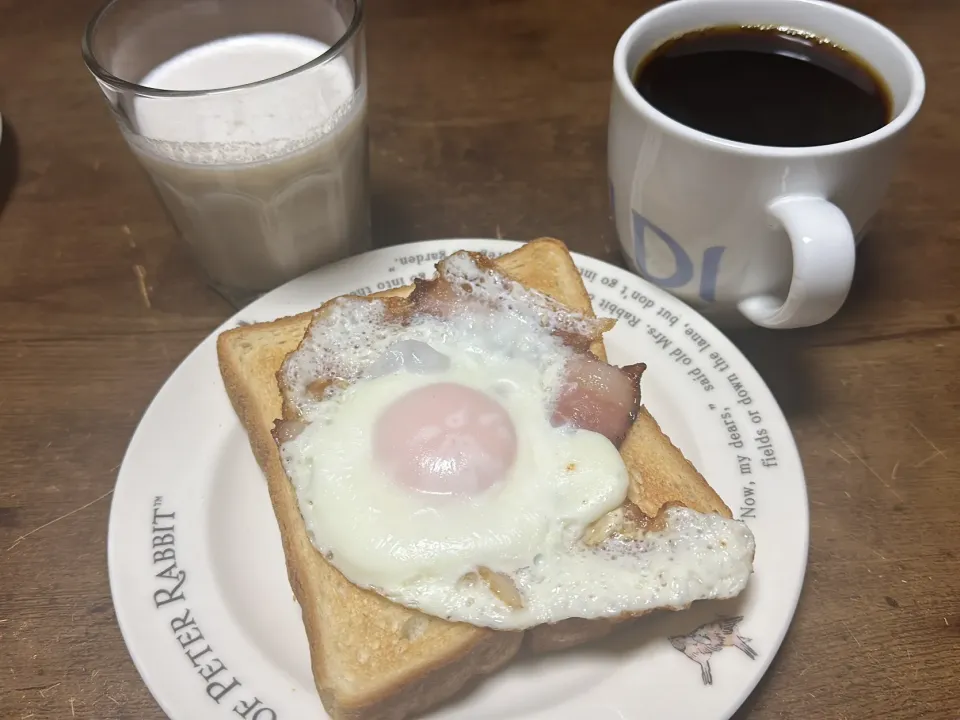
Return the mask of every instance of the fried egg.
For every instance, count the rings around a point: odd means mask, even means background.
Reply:
[[[616,446],[605,434],[557,422],[555,411],[578,355],[556,331],[559,325],[596,322],[591,318],[561,313],[546,297],[515,284],[498,283],[466,254],[457,254],[439,267],[461,297],[443,317],[423,313],[395,323],[385,302],[341,297],[311,328],[301,347],[284,363],[283,378],[304,425],[299,433],[279,443],[283,465],[294,487],[310,541],[353,584],[373,590],[398,603],[445,619],[515,631],[572,617],[611,617],[663,607],[681,607],[696,599],[733,596],[743,589],[752,570],[753,537],[743,523],[678,507],[668,510],[663,530],[648,533],[639,541],[587,545],[582,538],[591,525],[625,503],[631,478]],[[316,379],[337,379],[317,389]]]

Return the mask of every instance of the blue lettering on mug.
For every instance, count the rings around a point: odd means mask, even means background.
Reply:
[[[670,289],[683,287],[692,280],[694,273],[693,261],[680,244],[667,233],[635,211],[632,211],[634,244],[636,262],[643,277],[659,287]],[[712,246],[703,252],[699,298],[707,303],[715,300],[721,258],[726,248],[719,246]],[[646,247],[648,233],[658,238],[671,253],[674,259],[674,269],[671,275],[657,276],[649,266]]]
[[[694,270],[692,261],[679,244],[668,234],[644,217],[633,211],[633,231],[635,246],[636,261],[644,276],[656,285],[666,288],[676,288],[684,286],[692,279]],[[675,261],[675,268],[672,275],[657,277],[651,270],[648,265],[646,249],[646,235],[648,231],[662,241],[671,252]]]
[[[701,271],[700,298],[706,302],[714,302],[716,298],[716,289],[718,278],[721,258],[726,248],[719,246],[712,246],[705,250],[703,256],[703,262]]]

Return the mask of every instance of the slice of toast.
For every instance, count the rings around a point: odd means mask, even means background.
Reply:
[[[305,531],[294,490],[284,472],[271,430],[283,407],[275,375],[285,357],[298,346],[314,313],[309,313],[225,331],[218,338],[219,364],[228,395],[249,437],[256,459],[266,476],[271,500],[280,528],[290,583],[301,608],[309,642],[315,682],[326,710],[336,720],[402,720],[434,706],[456,693],[469,679],[491,672],[506,663],[517,653],[524,639],[533,650],[549,650],[576,644],[607,634],[615,621],[572,619],[522,632],[502,632],[442,620],[400,606],[350,583],[314,549]],[[678,502],[695,510],[732,517],[729,509],[643,408],[620,450],[631,475],[630,500],[646,515],[653,518],[667,502]],[[590,299],[566,246],[557,240],[542,237],[496,260],[498,269],[580,313],[593,315]],[[378,296],[406,296],[413,287],[388,290]],[[602,341],[591,348],[595,356],[606,359]]]

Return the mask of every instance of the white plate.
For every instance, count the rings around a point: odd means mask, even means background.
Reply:
[[[557,654],[520,659],[433,714],[431,718],[598,720],[634,718],[725,720],[736,711],[767,669],[792,619],[804,576],[808,543],[808,508],[803,471],[790,431],[772,395],[750,364],[719,331],[684,304],[630,273],[591,258],[576,256],[598,314],[621,318],[605,339],[611,363],[644,362],[650,367],[642,382],[642,399],[663,428],[757,536],[756,572],[743,596],[731,602],[699,604],[687,611],[652,616],[629,626],[607,641]],[[302,720],[326,717],[312,680],[305,634],[286,576],[279,534],[264,481],[225,393],[218,370],[213,333],[181,364],[150,405],[130,444],[118,478],[111,509],[108,550],[110,582],[120,627],[134,662],[160,706],[175,720],[242,717],[248,720]],[[328,298],[348,292],[368,292],[409,283],[416,274],[430,274],[441,255],[462,248],[501,254],[519,243],[488,240],[444,240],[383,249],[314,272],[265,295],[222,326],[267,320],[316,307]]]

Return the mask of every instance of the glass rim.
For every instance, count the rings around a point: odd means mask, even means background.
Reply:
[[[117,91],[124,91],[151,98],[196,98],[260,87],[298,74],[309,69],[323,65],[339,57],[349,43],[358,33],[362,25],[364,0],[353,0],[355,9],[349,25],[339,39],[327,50],[317,57],[286,72],[257,81],[228,87],[197,90],[171,90],[155,88],[120,78],[106,70],[97,59],[92,49],[93,34],[104,15],[114,6],[128,0],[106,0],[96,12],[86,26],[81,41],[81,52],[85,65],[98,81]]]

